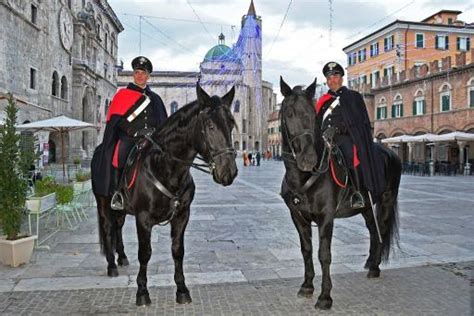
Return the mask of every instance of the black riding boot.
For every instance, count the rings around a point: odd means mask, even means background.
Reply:
[[[116,191],[114,193],[111,200],[111,204],[110,205],[112,210],[122,210],[124,209],[123,202],[124,201],[123,196],[120,190],[120,182],[121,174],[120,170],[116,169],[113,173],[112,179],[113,183],[113,185]]]
[[[365,203],[363,195],[361,194],[360,187],[360,181],[359,177],[358,168],[351,169],[352,173],[352,181],[354,189],[354,193],[352,195],[350,200],[351,206],[352,209],[356,209],[365,207]]]

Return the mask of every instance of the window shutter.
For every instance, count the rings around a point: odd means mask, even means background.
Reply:
[[[376,115],[377,120],[381,119],[380,118],[380,108],[377,108]]]
[[[384,50],[387,51],[388,50],[387,45],[388,39],[386,38],[384,38]]]
[[[396,110],[395,105],[392,105],[392,118],[395,118],[396,116]]]
[[[422,100],[422,114],[426,114],[426,101],[424,100]]]
[[[394,46],[394,35],[392,35],[391,38],[391,48],[395,47]]]
[[[403,104],[398,105],[400,106],[400,117],[403,117]]]
[[[446,35],[445,38],[445,49],[449,49],[449,36]]]
[[[461,38],[459,37],[457,37],[457,50],[460,50],[460,46]]]
[[[474,107],[474,90],[470,90],[470,107]]]
[[[467,37],[466,40],[466,47],[467,51],[470,51],[470,37]]]
[[[417,114],[416,110],[417,106],[417,102],[415,101],[413,101],[413,107],[412,108],[413,112],[413,116],[415,116]]]
[[[439,47],[439,37],[437,34],[435,37],[435,48],[438,49]]]

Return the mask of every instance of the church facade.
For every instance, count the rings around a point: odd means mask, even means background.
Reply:
[[[188,103],[196,99],[196,85],[198,81],[208,94],[222,96],[234,86],[236,91],[231,109],[238,126],[233,132],[233,139],[234,147],[238,152],[249,151],[262,151],[268,148],[268,136],[267,123],[269,115],[276,107],[276,95],[273,91],[272,83],[262,80],[262,22],[261,17],[256,15],[255,8],[252,0],[247,14],[242,17],[240,33],[237,42],[230,47],[225,44],[225,38],[223,34],[218,35],[218,44],[208,51],[201,62],[199,72],[156,71],[152,73],[149,82],[149,86],[162,97],[169,115]],[[120,71],[118,86],[123,87],[133,80],[133,71]]]

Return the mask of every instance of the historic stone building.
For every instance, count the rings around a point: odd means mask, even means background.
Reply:
[[[117,35],[124,29],[107,0],[52,0],[48,1],[34,0],[0,0],[0,110],[4,107],[7,93],[12,93],[19,107],[18,123],[30,122],[48,118],[63,114],[72,118],[96,124],[101,120],[100,113],[116,91],[117,73],[115,69],[117,58]],[[97,131],[71,132],[65,143],[68,161],[76,157],[90,157],[97,143]],[[59,135],[51,133],[47,147],[40,143],[41,149],[49,150],[49,160],[56,161],[56,152],[60,152],[61,141]]]
[[[223,34],[218,35],[218,44],[208,51],[200,64],[199,72],[156,71],[152,73],[149,83],[150,87],[162,97],[169,115],[184,105],[196,99],[196,84],[197,80],[210,95],[223,95],[235,86],[236,92],[232,107],[232,111],[238,127],[233,132],[233,140],[235,149],[239,151],[261,151],[267,149],[267,122],[269,113],[274,109],[276,102],[276,95],[273,91],[272,83],[262,80],[262,19],[256,13],[252,0],[248,12],[242,17],[240,34],[238,40],[231,48],[225,44],[225,38]],[[131,71],[120,71],[119,76],[119,86],[125,86],[133,79]]]

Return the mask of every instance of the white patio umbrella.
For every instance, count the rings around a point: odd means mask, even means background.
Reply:
[[[435,135],[432,137],[432,141],[439,141],[437,142],[446,141],[458,141],[456,140],[463,141],[474,141],[474,133],[469,133],[458,131],[454,131],[456,132],[446,133],[448,134]]]
[[[75,131],[85,129],[98,129],[95,125],[85,122],[67,117],[68,116],[61,115],[53,118],[42,120],[25,124],[17,125],[15,129],[22,131],[27,131],[34,132],[43,131],[56,132],[60,133],[61,137],[62,151],[63,179],[64,179],[66,173],[65,168],[64,137],[71,131]]]

